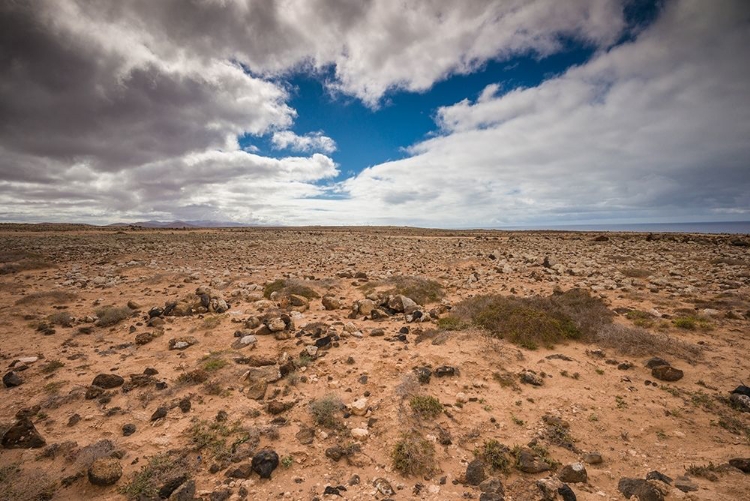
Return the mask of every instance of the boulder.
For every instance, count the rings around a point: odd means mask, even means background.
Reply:
[[[24,417],[20,419],[4,433],[0,442],[4,448],[40,448],[46,445],[45,439],[39,434],[34,425],[28,417]]]
[[[682,379],[684,375],[683,371],[668,365],[660,365],[652,369],[652,376],[657,379],[668,382],[674,382]]]
[[[3,376],[3,383],[5,387],[10,388],[19,386],[23,383],[23,379],[14,371],[10,371]]]
[[[571,483],[587,482],[587,472],[583,463],[576,462],[567,465],[562,468],[558,475],[558,477],[562,482]]]
[[[623,477],[618,481],[618,489],[627,500],[634,496],[640,501],[663,501],[664,497],[663,493],[647,480]]]
[[[323,307],[327,310],[337,310],[341,308],[341,301],[333,295],[324,295],[322,301]]]
[[[96,376],[93,381],[91,385],[105,389],[109,389],[114,388],[121,386],[124,382],[124,378],[118,375],[109,373],[103,373]]]
[[[254,456],[251,463],[253,471],[257,473],[262,478],[266,479],[270,478],[272,473],[279,465],[279,456],[275,451],[267,449],[259,452]]]
[[[517,460],[516,468],[525,473],[538,473],[551,470],[551,466],[541,458],[532,450],[528,448],[522,448],[518,455]]]
[[[485,466],[484,462],[480,459],[475,459],[468,464],[464,477],[467,484],[477,486],[481,484],[486,478],[486,473]]]
[[[96,459],[88,469],[88,479],[91,484],[99,486],[107,486],[114,485],[121,477],[123,473],[121,463],[115,458],[108,457]]]

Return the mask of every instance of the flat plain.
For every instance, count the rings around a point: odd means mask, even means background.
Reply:
[[[0,414],[0,499],[290,499],[413,499],[552,500],[661,499],[750,500],[750,396],[743,394],[750,377],[750,239],[747,235],[469,231],[428,230],[404,228],[251,228],[196,230],[98,228],[70,225],[1,225],[0,236],[0,361],[3,365]]]

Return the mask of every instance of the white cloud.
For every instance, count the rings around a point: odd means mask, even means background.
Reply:
[[[329,154],[336,151],[336,144],[334,140],[326,136],[321,132],[314,132],[300,136],[291,131],[287,130],[274,132],[271,139],[272,143],[276,149],[289,149],[300,152],[321,151]]]
[[[618,218],[653,219],[707,217],[744,207],[743,214],[750,215],[750,175],[748,171],[750,123],[750,61],[736,56],[750,45],[747,10],[739,3],[725,3],[723,9],[704,9],[700,2],[676,2],[668,5],[662,18],[635,41],[599,55],[590,62],[533,88],[518,89],[496,97],[497,86],[489,86],[476,102],[465,101],[439,109],[436,118],[443,134],[412,146],[408,159],[373,166],[339,186],[349,197],[342,211],[350,221],[357,218],[375,223],[399,222],[432,226],[510,225],[548,221],[591,221]]]

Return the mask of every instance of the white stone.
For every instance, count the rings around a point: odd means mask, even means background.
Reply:
[[[364,397],[354,401],[350,405],[351,413],[357,416],[363,416],[366,414],[368,407],[368,399]]]
[[[353,439],[360,441],[364,441],[368,438],[369,434],[369,430],[362,428],[353,428],[350,432],[351,435]]]

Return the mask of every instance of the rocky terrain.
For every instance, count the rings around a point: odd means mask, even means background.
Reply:
[[[616,233],[448,231],[389,228],[261,228],[181,230],[4,225],[0,229],[0,361],[3,365],[0,414],[0,499],[347,500],[394,499],[564,500],[671,499],[711,500],[750,499],[750,285],[750,240],[749,236]]]

